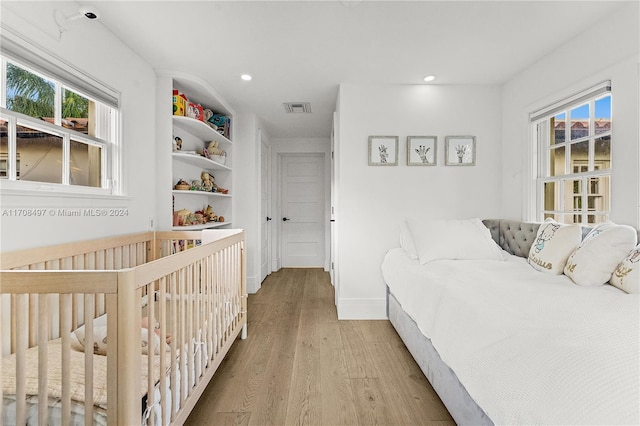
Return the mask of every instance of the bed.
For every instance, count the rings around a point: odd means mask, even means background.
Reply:
[[[3,424],[142,424],[163,425],[183,423],[237,337],[246,338],[246,260],[243,230],[206,230],[202,231],[150,232],[1,254],[0,258],[2,371],[0,418]]]
[[[437,260],[423,264],[402,247],[388,250],[381,269],[388,289],[388,315],[391,322],[456,422],[470,425],[511,424],[640,424],[640,295],[627,293],[611,285],[587,287],[577,285],[566,275],[544,274],[530,267],[527,258],[540,224],[501,220],[484,220],[502,259]],[[591,229],[585,227],[583,236]]]

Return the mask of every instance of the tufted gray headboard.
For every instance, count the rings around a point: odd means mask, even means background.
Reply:
[[[514,255],[526,258],[528,257],[531,246],[536,238],[537,233],[540,223],[536,223],[522,222],[513,220],[495,219],[486,219],[482,221],[490,231],[492,237],[502,249]],[[593,228],[588,226],[582,226],[582,238]],[[638,230],[638,241],[640,241],[640,230]]]
[[[529,223],[512,220],[490,219],[486,219],[482,221],[490,231],[492,237],[502,249],[514,255],[526,258],[528,257],[531,246],[535,240],[540,223]]]

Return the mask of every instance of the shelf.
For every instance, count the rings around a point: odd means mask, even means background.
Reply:
[[[231,194],[226,194],[214,192],[210,192],[193,190],[172,190],[173,195],[174,194],[194,196],[219,197],[226,198],[231,198]]]
[[[203,122],[193,118],[173,115],[173,125],[185,131],[186,131],[204,141],[209,141],[214,140],[223,144],[231,145],[232,141],[219,133],[208,125]]]
[[[205,224],[185,226],[173,226],[171,230],[178,231],[200,230],[220,227],[231,224],[231,222],[210,222],[206,224]]]
[[[219,163],[215,161],[199,155],[189,154],[177,152],[173,152],[172,155],[173,159],[191,165],[207,170],[222,170],[231,171],[231,168],[223,164]]]
[[[157,171],[163,182],[159,187],[157,205],[168,212],[158,219],[159,229],[170,229],[178,231],[188,231],[208,229],[230,229],[236,197],[233,193],[233,129],[235,113],[208,82],[184,73],[170,70],[160,70],[157,87],[159,115],[163,120],[159,127],[163,139],[174,141],[177,136],[183,140],[182,151],[171,151],[170,146],[175,144],[163,143],[167,157],[162,158],[162,168]],[[190,101],[230,118],[229,136],[222,135],[207,123],[190,117],[171,115],[172,108],[166,108],[171,90],[183,93]],[[176,208],[197,211],[208,205],[212,207],[219,217],[225,217],[227,222],[210,222],[203,224],[188,226],[173,226],[173,219]],[[173,189],[178,179],[185,179],[189,182],[202,179],[203,170],[215,177],[215,182],[228,189],[232,195],[215,192],[180,190]],[[196,150],[207,148],[211,141],[215,141],[220,149],[226,152],[226,157],[214,156],[207,158],[197,154]],[[173,197],[167,197],[169,192]]]

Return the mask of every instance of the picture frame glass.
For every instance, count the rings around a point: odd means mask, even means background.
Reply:
[[[433,166],[437,164],[437,137],[433,136],[409,136],[407,139],[407,165],[418,165]]]
[[[450,137],[446,137],[445,157],[446,165],[475,165],[475,136],[452,136]]]
[[[398,165],[398,136],[369,136],[369,165]]]

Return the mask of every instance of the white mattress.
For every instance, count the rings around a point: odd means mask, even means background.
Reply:
[[[609,285],[598,287],[579,287],[564,275],[554,276],[537,272],[522,258],[505,254],[506,261],[462,260],[435,261],[423,266],[407,257],[402,249],[393,249],[387,253],[382,268],[385,281],[401,306],[430,340],[444,362],[451,367],[470,395],[496,424],[640,424],[640,295],[627,294]]]

